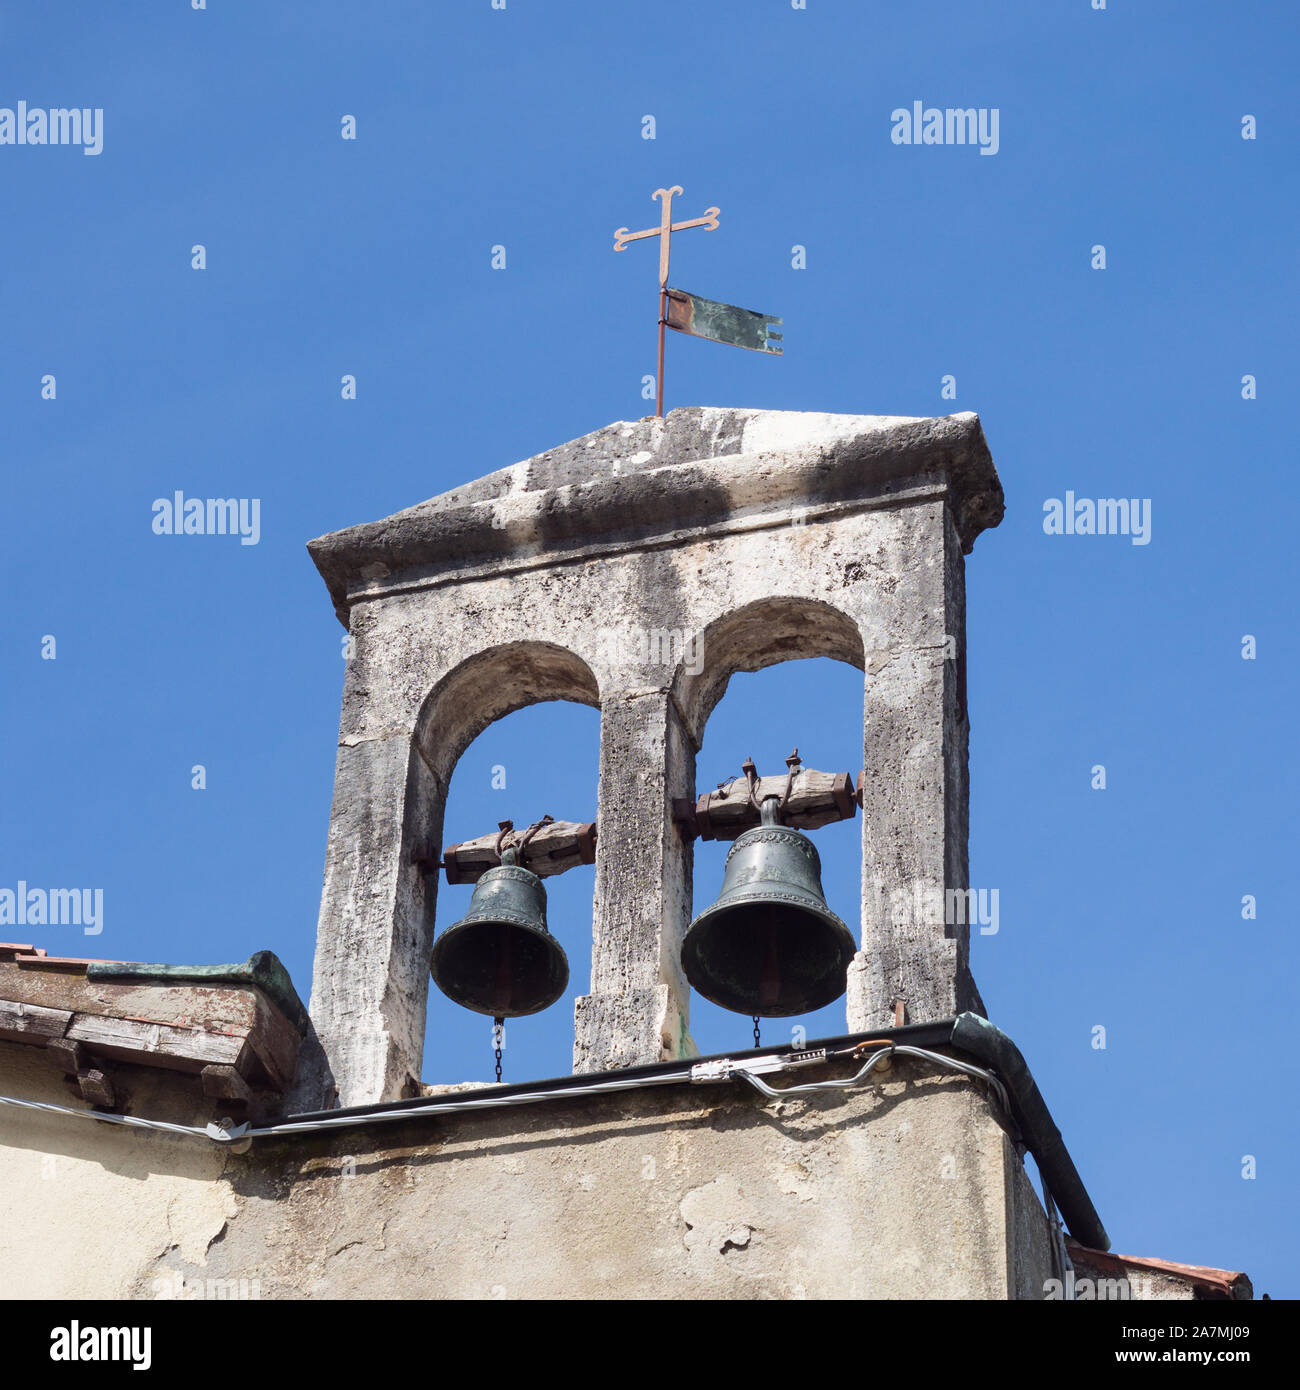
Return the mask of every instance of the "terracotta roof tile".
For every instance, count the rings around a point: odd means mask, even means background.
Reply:
[[[1103,1272],[1122,1274],[1125,1268],[1138,1268],[1166,1274],[1186,1280],[1214,1296],[1230,1299],[1251,1296],[1252,1291],[1249,1279],[1244,1273],[1203,1266],[1186,1264],[1145,1257],[1133,1257],[1121,1254],[1098,1251],[1069,1240],[1067,1246],[1072,1258],[1076,1256],[1083,1262]]]
[[[92,963],[90,959],[50,956],[43,951],[33,951],[29,953],[15,955],[14,960],[21,967],[29,967],[36,965],[63,970],[77,970],[84,971]]]

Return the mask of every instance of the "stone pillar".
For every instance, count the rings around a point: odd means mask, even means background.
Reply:
[[[911,643],[866,651],[864,741],[862,948],[849,971],[847,1018],[850,1031],[867,1031],[893,1024],[896,1000],[904,1002],[906,1022],[935,1021],[980,1004],[969,974],[969,924],[966,918],[968,804],[963,555],[947,508],[935,507],[926,548],[937,561],[923,574],[917,628]],[[948,921],[950,903],[960,902],[959,920]],[[948,890],[963,890],[959,900]]]
[[[680,943],[689,919],[692,892],[691,853],[671,820],[671,798],[694,795],[694,749],[667,689],[607,692],[602,701],[597,854],[591,992],[575,1003],[574,1072],[591,1072],[650,1063],[695,1053],[688,1034],[689,992],[680,968]]]
[[[345,699],[317,937],[310,1010],[315,1036],[305,1051],[290,1109],[303,1110],[370,1103],[413,1095],[420,1076],[437,878],[410,861],[415,843],[440,843],[445,791],[420,756],[413,756],[411,734],[400,730],[371,735],[347,729],[349,702]]]

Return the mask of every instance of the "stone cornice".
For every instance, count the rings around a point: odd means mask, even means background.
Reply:
[[[347,528],[313,540],[308,547],[344,622],[354,592],[415,571],[427,579],[477,569],[499,562],[565,563],[586,550],[651,547],[676,532],[775,520],[800,508],[810,508],[809,520],[848,504],[887,505],[926,484],[947,497],[964,550],[968,553],[979,533],[1003,517],[1003,493],[978,417],[969,413],[937,418],[858,416],[776,411],[734,411],[695,407],[671,412],[665,419],[618,423],[379,521]]]

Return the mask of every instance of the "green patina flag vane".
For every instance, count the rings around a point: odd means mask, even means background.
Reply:
[[[656,384],[656,417],[663,417],[663,389],[665,328],[752,350],[781,355],[781,334],[770,330],[782,324],[782,319],[703,298],[668,286],[669,246],[672,233],[696,227],[716,230],[720,209],[712,206],[702,217],[676,223],[671,220],[672,196],[684,192],[680,185],[655,190],[651,197],[661,201],[661,224],[635,233],[622,226],[615,233],[614,251],[622,251],[632,241],[658,236],[660,240],[658,346]]]

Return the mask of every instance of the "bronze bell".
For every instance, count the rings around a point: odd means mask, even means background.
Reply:
[[[780,824],[778,799],[770,796],[761,803],[761,825],[740,834],[727,855],[721,895],[691,923],[683,943],[682,963],[688,981],[703,997],[727,1009],[751,1016],[784,1017],[812,1011],[832,1002],[845,992],[847,967],[858,948],[845,923],[828,908],[822,892],[819,855],[808,836]]]
[[[547,928],[545,891],[539,876],[517,864],[515,848],[504,850],[500,866],[486,870],[475,885],[468,912],[437,939],[431,954],[430,971],[439,989],[457,1004],[476,1012],[501,1019],[526,1016],[547,1008],[565,993],[570,975],[566,954]]]

